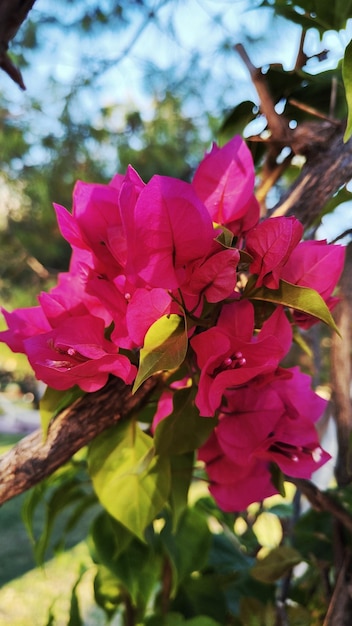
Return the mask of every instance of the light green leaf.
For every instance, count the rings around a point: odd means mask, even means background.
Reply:
[[[188,343],[187,332],[184,318],[175,314],[163,316],[152,325],[147,332],[145,338],[144,345],[140,352],[140,361],[138,373],[133,388],[133,394],[137,390],[144,381],[156,372],[164,370],[171,370],[179,367],[185,359]]]
[[[115,575],[107,567],[99,565],[96,576],[94,580],[94,594],[97,605],[103,609],[106,614],[108,619],[111,619],[119,606],[123,601],[123,593]]]
[[[252,576],[257,580],[266,583],[273,583],[284,575],[303,560],[299,552],[290,546],[279,546],[271,551],[264,559],[257,561],[251,571]]]
[[[243,295],[251,300],[258,300],[270,302],[283,305],[306,314],[311,315],[319,319],[328,325],[335,331],[340,334],[333,318],[325,302],[318,292],[311,288],[295,285],[280,279],[280,285],[278,289],[274,290],[263,286],[258,288],[253,286],[253,282],[249,281]]]
[[[342,71],[347,103],[348,111],[348,116],[347,123],[343,139],[345,143],[349,140],[352,134],[352,39],[346,47],[343,62]]]
[[[172,455],[183,454],[187,452],[192,451],[201,446],[208,438],[216,425],[216,419],[200,417],[199,412],[194,403],[194,399],[196,392],[196,388],[192,387],[179,390],[175,392],[173,400],[173,412],[167,417],[159,422],[155,432],[154,441],[156,452],[163,455]]]
[[[122,422],[112,429],[107,430],[94,440],[90,447],[88,457],[88,466],[94,488],[102,505],[109,513],[143,541],[143,534],[146,527],[160,511],[168,497],[170,486],[170,463],[168,458],[155,456],[152,438],[145,434],[135,422],[131,421]]]
[[[47,387],[43,396],[40,401],[39,406],[41,425],[43,431],[44,437],[46,437],[49,425],[52,419],[53,419],[62,411],[79,398],[83,396],[85,392],[83,391],[76,385],[70,389],[62,391]]]

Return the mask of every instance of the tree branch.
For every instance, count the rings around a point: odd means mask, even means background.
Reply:
[[[0,0],[0,67],[19,85],[21,89],[25,89],[25,87],[20,70],[15,66],[7,53],[10,41],[14,38],[18,30],[26,18],[31,8],[33,7],[35,0]]]
[[[161,379],[156,376],[147,380],[134,396],[131,392],[131,387],[124,384],[120,379],[111,378],[103,389],[86,395],[60,414],[50,425],[46,439],[44,439],[42,430],[38,430],[23,439],[13,448],[0,458],[0,505],[35,485],[53,472],[70,459],[78,450],[86,445],[99,434],[113,425],[119,420],[130,416],[144,404],[150,394],[158,384]]]
[[[306,162],[299,176],[273,209],[272,216],[287,215],[295,215],[306,227],[312,225],[319,217],[325,204],[334,194],[352,178],[352,139],[346,143],[343,142],[343,129],[342,125],[338,128],[326,122],[310,125],[310,133],[307,125],[300,131],[300,138],[296,133],[296,147],[298,137],[302,144],[299,152],[303,153],[304,146],[310,147]]]
[[[290,477],[285,477],[287,481],[293,483],[306,497],[314,509],[331,513],[348,531],[352,533],[352,515],[330,495],[319,490],[320,489],[309,480]]]

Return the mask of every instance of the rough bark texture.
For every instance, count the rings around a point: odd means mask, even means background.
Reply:
[[[4,70],[23,90],[25,87],[20,70],[15,66],[7,53],[10,41],[14,38],[19,28],[26,18],[31,8],[33,7],[35,0],[0,0],[0,68]]]
[[[120,379],[112,378],[104,388],[94,393],[88,394],[76,402],[68,409],[62,412],[50,425],[46,439],[44,439],[42,430],[38,430],[23,439],[6,454],[0,458],[0,505],[8,500],[30,488],[51,474],[68,460],[81,448],[86,445],[99,434],[113,425],[119,420],[129,416],[147,401],[149,394],[158,384],[158,376],[148,379],[135,395],[131,395],[131,387],[124,384]]]
[[[331,197],[344,185],[352,179],[352,140],[343,143],[343,127],[333,127],[321,121],[308,129],[307,126],[301,129],[299,141],[304,141],[309,148],[306,162],[300,174],[292,186],[279,202],[273,211],[272,216],[287,215],[295,215],[306,227],[312,225],[321,214],[322,208]],[[300,146],[300,153],[303,153],[304,148]],[[293,144],[297,146],[295,138]]]

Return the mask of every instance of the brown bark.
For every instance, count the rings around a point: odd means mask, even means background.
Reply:
[[[352,139],[344,144],[343,139],[344,130],[342,126],[337,127],[326,122],[319,122],[309,127],[302,125],[299,136],[299,152],[303,153],[308,150],[306,162],[300,174],[292,186],[273,209],[272,216],[287,215],[295,215],[306,227],[312,225],[320,216],[323,208],[329,199],[352,178]],[[298,150],[297,134],[292,145]]]
[[[15,66],[7,53],[10,41],[14,38],[18,30],[26,18],[31,8],[33,7],[35,0],[0,0],[0,68],[4,70],[23,90],[25,87],[20,70]]]
[[[113,425],[119,420],[128,417],[145,403],[150,393],[157,385],[160,380],[156,376],[147,380],[135,395],[131,395],[131,387],[124,384],[120,379],[112,378],[103,389],[86,395],[60,414],[50,425],[46,439],[41,430],[36,431],[23,439],[7,453],[0,458],[0,505],[10,499],[35,485],[52,473],[71,458],[78,450],[86,445],[102,432]]]

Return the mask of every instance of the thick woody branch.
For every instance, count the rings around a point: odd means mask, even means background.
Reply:
[[[32,487],[51,474],[73,456],[78,450],[86,445],[102,432],[113,425],[119,420],[128,417],[145,404],[149,395],[156,387],[159,381],[156,376],[147,380],[134,396],[131,392],[131,387],[124,384],[120,379],[112,378],[104,388],[94,393],[87,394],[58,416],[51,424],[45,439],[41,430],[36,431],[23,439],[7,453],[0,458],[0,505],[8,500]]]
[[[306,227],[315,223],[319,217],[325,204],[339,189],[352,179],[352,139],[346,143],[343,142],[343,128],[331,125],[327,122],[322,122],[301,129],[300,140],[305,145],[310,147],[306,162],[298,177],[273,210],[272,216],[287,215],[295,215]]]
[[[25,87],[20,70],[15,66],[7,53],[10,41],[14,38],[18,30],[26,18],[31,8],[33,7],[35,0],[0,0],[0,68],[4,70],[23,90]]]

